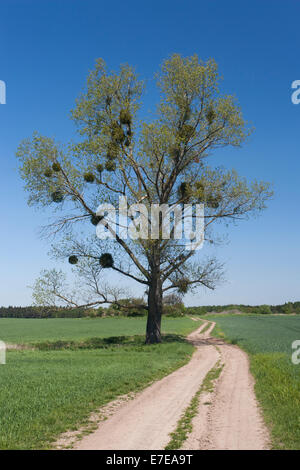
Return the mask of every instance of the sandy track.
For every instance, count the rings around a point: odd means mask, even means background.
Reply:
[[[245,353],[235,346],[227,345],[223,341],[209,337],[214,324],[201,335],[201,331],[209,322],[205,322],[194,332],[189,335],[188,340],[197,347],[189,363],[161,380],[153,384],[140,393],[132,400],[122,403],[115,413],[105,421],[100,423],[96,431],[82,439],[74,448],[82,450],[102,449],[113,450],[162,450],[170,440],[170,432],[174,431],[183,412],[200,386],[208,371],[220,360],[225,365],[213,393],[201,395],[198,414],[193,421],[193,430],[182,448],[186,449],[268,449],[268,435],[261,417],[254,394],[253,379],[249,372],[248,358]]]
[[[232,450],[267,450],[269,446],[269,435],[262,418],[254,392],[254,381],[249,371],[249,363],[247,355],[239,348],[211,338],[209,342],[217,345],[224,368],[218,380],[214,391],[201,396],[198,413],[193,422],[193,430],[184,444],[183,449]]]
[[[82,450],[94,449],[123,450],[163,449],[170,440],[169,433],[175,429],[183,410],[189,405],[190,401],[200,386],[206,374],[214,365],[218,358],[218,354],[214,346],[202,344],[201,331],[207,323],[203,323],[199,329],[190,334],[188,338],[197,348],[188,364],[175,371],[161,380],[154,383],[139,394],[134,399],[124,403],[114,414],[105,421],[101,423],[96,431],[82,439],[74,448]],[[208,335],[207,331],[203,336]]]

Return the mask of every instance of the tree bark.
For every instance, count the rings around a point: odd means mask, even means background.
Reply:
[[[149,288],[148,297],[148,312],[146,332],[146,344],[153,344],[161,342],[161,326],[162,304],[162,284],[158,272],[154,272],[151,281]]]

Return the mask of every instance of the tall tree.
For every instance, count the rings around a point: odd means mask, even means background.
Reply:
[[[47,228],[61,236],[53,248],[54,256],[67,258],[75,265],[81,280],[81,288],[72,293],[67,294],[62,273],[54,271],[46,272],[36,283],[35,295],[37,299],[57,298],[71,306],[96,306],[105,303],[119,303],[121,289],[103,283],[103,270],[111,269],[144,286],[148,301],[143,306],[147,311],[146,343],[161,342],[162,293],[172,291],[183,294],[199,286],[214,289],[222,274],[222,267],[215,258],[200,260],[199,252],[176,237],[177,219],[172,211],[170,219],[170,238],[164,235],[164,217],[150,219],[151,208],[164,205],[180,208],[185,204],[204,204],[205,211],[202,219],[205,231],[205,239],[214,242],[212,227],[218,221],[230,221],[247,217],[263,209],[266,201],[271,195],[268,184],[254,181],[249,185],[233,171],[209,167],[207,157],[217,148],[230,146],[239,148],[249,133],[235,98],[220,94],[217,66],[214,60],[200,61],[196,55],[185,58],[176,54],[164,62],[157,76],[157,82],[160,98],[154,117],[142,120],[140,107],[144,86],[130,66],[123,64],[118,72],[108,72],[102,59],[97,60],[95,68],[88,77],[86,92],[80,96],[72,113],[72,118],[77,125],[80,137],[77,142],[62,146],[51,139],[37,134],[20,144],[17,154],[20,161],[20,171],[29,195],[29,205],[54,206],[63,213]],[[114,224],[107,213],[101,215],[97,210],[100,203],[108,203],[118,208],[119,196],[127,198],[126,209],[134,204],[143,204],[147,211],[142,214],[145,220],[150,221],[150,233],[144,230],[140,206],[132,206],[128,216],[136,235],[127,239],[120,234],[121,218]],[[89,237],[78,232],[79,222],[104,226],[112,238],[107,240],[99,239],[94,231]],[[195,212],[189,215],[195,222]],[[156,231],[156,238],[150,235]]]

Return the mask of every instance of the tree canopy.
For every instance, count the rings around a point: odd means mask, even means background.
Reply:
[[[78,140],[63,145],[37,133],[20,144],[17,154],[30,205],[53,207],[57,216],[55,222],[48,227],[48,232],[56,235],[52,254],[70,261],[80,278],[80,289],[68,294],[61,272],[51,272],[40,282],[36,300],[55,295],[66,305],[87,306],[118,302],[125,292],[116,286],[109,286],[102,280],[106,269],[111,269],[144,286],[148,300],[143,306],[148,311],[147,342],[160,341],[160,324],[163,292],[175,292],[183,294],[200,286],[215,288],[222,276],[222,265],[214,258],[200,257],[198,250],[191,250],[174,236],[175,222],[171,216],[171,238],[164,238],[160,219],[157,238],[137,236],[133,239],[124,239],[106,216],[96,212],[100,203],[106,203],[118,208],[119,197],[126,197],[128,206],[142,203],[150,211],[154,204],[181,207],[185,204],[204,204],[203,224],[206,241],[213,243],[215,239],[213,227],[216,222],[228,222],[242,219],[261,211],[272,193],[267,183],[254,181],[249,184],[233,170],[210,167],[208,158],[216,149],[224,147],[241,147],[250,132],[235,98],[220,92],[218,68],[214,60],[201,61],[197,56],[185,57],[175,54],[163,62],[156,78],[160,99],[151,116],[142,111],[142,98],[146,87],[131,66],[124,64],[118,72],[108,71],[103,59],[99,59],[88,77],[86,91],[79,96],[71,116],[78,129]],[[100,224],[106,227],[112,238],[108,240],[100,240],[94,228]],[[138,232],[141,219],[135,216],[140,212],[137,207],[136,214],[129,212],[128,217]],[[86,227],[80,235],[83,226],[90,227],[90,236],[86,235]],[[119,218],[117,228],[122,224]]]

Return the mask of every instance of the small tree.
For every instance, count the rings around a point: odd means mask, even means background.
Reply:
[[[222,276],[222,266],[214,258],[201,260],[196,250],[191,250],[174,236],[175,224],[173,219],[170,238],[163,237],[163,220],[159,218],[157,239],[139,235],[134,239],[125,239],[119,235],[110,220],[97,212],[98,204],[105,202],[117,206],[119,196],[126,196],[128,205],[142,202],[149,211],[153,204],[177,206],[198,203],[205,204],[204,226],[207,240],[214,242],[212,227],[215,222],[241,219],[263,209],[271,194],[267,184],[254,182],[250,186],[233,171],[209,167],[206,163],[207,156],[217,148],[230,146],[239,147],[249,134],[240,110],[232,96],[222,96],[219,90],[217,66],[213,60],[200,61],[196,55],[186,58],[176,54],[164,62],[157,77],[157,83],[161,98],[153,120],[142,120],[140,112],[143,84],[129,65],[123,65],[118,73],[107,71],[104,63],[100,58],[88,78],[87,91],[80,96],[72,113],[72,118],[78,127],[80,140],[62,147],[52,139],[37,134],[20,144],[17,154],[20,161],[20,171],[29,195],[29,205],[52,206],[63,213],[48,229],[61,236],[53,248],[54,256],[67,258],[76,268],[81,280],[80,288],[68,295],[62,274],[53,272],[38,280],[34,293],[37,303],[51,295],[70,306],[96,306],[105,303],[118,304],[120,296],[124,294],[121,289],[104,284],[102,274],[109,268],[144,286],[147,294],[147,319],[146,343],[161,342],[161,321],[163,293],[173,291],[183,294],[199,286],[214,289]],[[95,233],[83,239],[77,231],[80,222],[92,228],[98,224],[103,224],[113,237],[109,240],[99,240]],[[130,217],[138,232],[140,225],[132,213]]]
[[[183,306],[182,295],[179,294],[175,292],[173,292],[163,297],[163,304],[172,306],[181,305]]]

